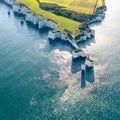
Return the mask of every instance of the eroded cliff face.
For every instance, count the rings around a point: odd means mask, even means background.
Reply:
[[[43,16],[36,15],[32,13],[30,13],[28,8],[25,6],[21,4],[14,4],[14,0],[3,0],[8,4],[9,4],[13,6],[13,11],[19,14],[24,14],[26,17],[26,21],[32,22],[34,25],[38,25],[38,28],[41,29],[45,27],[48,27],[54,30],[56,30],[58,26],[56,23],[50,20],[48,20],[42,17]],[[63,39],[67,40],[68,37],[66,33],[66,35],[62,33],[60,33],[57,31],[55,32],[57,33],[53,32],[54,36],[56,36],[55,38],[57,38],[57,37]],[[86,31],[83,37],[83,34],[79,39],[78,41],[85,40],[88,38],[90,38],[90,35],[88,35],[89,33],[86,34]],[[51,39],[55,37],[53,37],[52,33],[51,35],[50,33],[48,37],[52,38]]]
[[[13,12],[20,14],[23,14],[25,17],[26,22],[30,22],[34,25],[37,25],[38,27],[38,29],[43,29],[44,27],[48,27],[52,29],[52,30],[49,31],[48,38],[54,40],[58,38],[62,40],[67,41],[77,50],[77,53],[74,49],[72,52],[72,57],[75,58],[81,57],[86,58],[88,57],[88,54],[82,50],[78,47],[77,42],[84,41],[91,38],[92,37],[94,37],[95,33],[95,31],[90,29],[89,30],[89,26],[88,26],[88,30],[87,30],[83,32],[82,33],[82,34],[77,36],[76,38],[69,34],[70,33],[65,32],[57,31],[58,26],[57,23],[56,23],[51,20],[46,19],[42,16],[34,14],[35,13],[30,12],[28,8],[22,4],[14,4],[14,0],[4,0],[7,4],[11,5],[13,9]],[[105,16],[105,14],[103,12],[106,10],[104,6],[103,8],[99,9],[99,14],[97,14],[90,20],[88,24],[100,21],[101,22]],[[94,65],[94,61],[93,61],[86,59],[86,63],[85,61],[86,66],[91,67],[95,66]]]
[[[70,34],[66,32],[64,33],[60,31],[57,31],[58,25],[54,22],[51,20],[46,19],[42,16],[34,14],[35,13],[30,12],[28,8],[22,4],[14,4],[14,0],[4,0],[5,2],[13,7],[13,12],[20,14],[21,14],[25,15],[25,19],[27,22],[31,22],[33,25],[37,25],[39,29],[41,29],[45,27],[48,27],[52,29],[52,30],[49,31],[48,38],[54,40],[57,38],[60,38],[62,40],[67,41],[72,44],[73,47],[77,49],[78,48],[77,43],[77,42],[84,41],[91,38],[92,37],[94,37],[95,33],[95,31],[90,29],[84,32],[76,38],[72,37],[71,37],[67,34]],[[107,10],[103,7],[104,8],[100,9],[100,13],[93,18],[91,19],[90,24],[91,22],[102,21],[105,16],[105,14],[103,13],[101,13],[101,11],[104,12],[102,11]]]

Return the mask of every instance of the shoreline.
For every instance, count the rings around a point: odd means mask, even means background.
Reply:
[[[76,39],[74,38],[70,35],[66,33],[60,32],[62,31],[55,31],[55,28],[56,30],[58,26],[57,23],[56,23],[51,20],[45,19],[45,18],[39,15],[39,16],[30,12],[29,13],[29,8],[28,8],[25,6],[21,4],[14,4],[14,0],[3,0],[3,2],[4,2],[12,7],[12,11],[15,13],[20,14],[25,16],[25,21],[28,22],[32,23],[32,24],[37,26],[39,30],[40,29],[43,29],[41,28],[47,27],[51,29],[48,34],[48,39],[53,40],[53,41],[57,39],[58,38],[64,41],[66,41],[70,43],[73,47],[74,48],[78,50],[79,51],[75,52],[76,51],[75,49],[72,53],[72,57],[75,58],[81,57],[83,56],[87,58],[88,54],[83,51],[83,50],[78,47],[77,43],[81,41],[85,41],[95,36],[95,31],[89,28],[89,30],[85,32],[84,31],[82,35],[81,35]],[[103,6],[103,7],[98,10],[99,9],[97,9],[99,12],[99,14],[98,14],[89,21],[88,26],[92,23],[93,24],[97,22],[102,22],[102,20],[103,20],[105,16],[106,6]],[[82,50],[82,54],[81,52]]]

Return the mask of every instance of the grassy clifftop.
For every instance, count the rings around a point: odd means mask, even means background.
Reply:
[[[78,27],[80,23],[69,19],[63,18],[65,17],[58,16],[54,14],[47,11],[41,9],[39,6],[38,2],[35,0],[18,0],[16,1],[17,5],[19,3],[21,3],[25,5],[29,8],[31,12],[36,14],[39,15],[40,15],[48,19],[50,19],[58,24],[58,26],[59,26],[57,30],[60,31],[65,32],[66,29],[72,33],[74,35],[78,34],[79,32],[79,31]]]
[[[74,36],[76,36],[81,33],[81,32],[78,27],[79,25],[80,27],[81,23],[64,17],[60,16],[57,15],[47,11],[40,8],[38,0],[16,0],[17,5],[18,4],[21,3],[28,7],[32,13],[43,16],[44,18],[49,19],[50,19],[58,24],[58,28],[57,31],[60,31],[64,32],[68,31]],[[40,0],[40,2],[55,4],[60,5],[58,6],[62,6],[65,8],[63,9],[72,10],[77,12],[81,12],[85,14],[92,14],[93,11],[97,0]],[[103,5],[103,0],[98,0],[98,3],[97,3],[99,7]]]
[[[96,3],[97,1],[97,8],[103,6],[104,6],[104,1],[102,0],[38,0],[41,2],[54,4],[58,4],[57,5],[65,7],[65,9],[75,11],[80,13],[91,14],[92,14]]]

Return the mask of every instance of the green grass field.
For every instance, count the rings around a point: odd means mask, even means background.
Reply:
[[[97,1],[97,0],[40,0],[40,2],[44,2],[47,3],[56,4],[60,6],[64,6],[67,10],[71,10],[76,12],[88,14],[92,14],[96,3]],[[98,0],[98,1],[97,7],[100,7],[104,5],[104,1],[102,0]]]
[[[92,14],[96,3],[96,0],[73,0],[73,1],[66,9],[75,11],[80,13],[91,14]]]
[[[37,0],[16,0],[16,1],[17,4],[21,3],[28,7],[32,13],[43,16],[44,18],[49,19],[50,19],[58,24],[59,27],[58,27],[57,31],[60,31],[65,32],[66,30],[71,32],[72,35],[75,36],[79,34],[80,34],[80,30],[78,28],[79,25],[81,25],[81,23],[68,19],[64,17],[58,16],[50,12],[44,10],[39,7],[39,2],[38,4]],[[40,2],[54,3],[55,5],[55,3],[61,6],[63,6],[67,9],[71,9],[78,12],[84,12],[85,14],[92,13],[92,12],[94,8],[94,6],[96,2],[96,0],[40,0]],[[103,4],[103,0],[98,0],[98,5],[101,6]]]
[[[105,6],[104,0],[98,0],[97,8],[98,7]]]
[[[65,7],[69,6],[72,2],[74,0],[40,0],[40,2],[50,3],[59,5],[60,6],[64,6]]]

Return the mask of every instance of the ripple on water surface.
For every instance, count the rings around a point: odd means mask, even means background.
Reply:
[[[119,59],[120,61],[119,52],[119,26],[117,21],[114,25],[115,17],[120,18],[116,11],[111,8],[110,4],[107,3],[109,8],[105,19],[101,25],[93,27],[96,31],[96,35],[94,40],[91,40],[86,43],[82,43],[81,45],[87,52],[91,54],[95,61],[95,67],[94,72],[95,82],[91,84],[90,81],[86,81],[87,87],[84,89],[80,88],[80,83],[81,73],[79,68],[81,64],[73,62],[70,54],[71,48],[68,44],[64,43],[57,42],[53,44],[47,40],[48,31],[42,32],[39,31],[35,28],[27,24],[21,25],[19,17],[15,16],[11,13],[11,16],[8,16],[7,13],[8,7],[0,3],[0,37],[0,58],[0,119],[4,119],[6,120],[10,119],[27,120],[41,120],[48,119],[52,120],[56,119],[69,120],[102,120],[100,119],[107,120],[119,120],[120,116],[120,105],[120,99],[119,91],[120,93],[119,70],[120,72],[119,65],[120,67]],[[110,10],[115,14],[110,14]],[[111,3],[115,3],[112,0]]]

